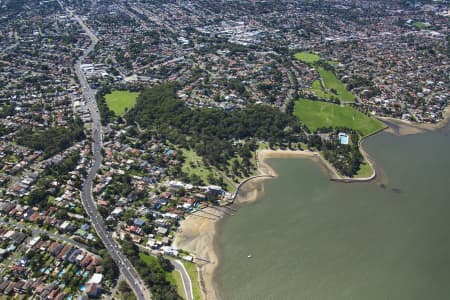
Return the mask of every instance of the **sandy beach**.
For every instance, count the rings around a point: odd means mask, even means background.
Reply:
[[[193,215],[188,216],[182,223],[175,237],[174,243],[174,247],[188,251],[195,256],[198,268],[200,285],[204,300],[219,299],[218,294],[213,281],[214,272],[218,265],[218,258],[214,246],[214,240],[216,233],[217,221],[223,217],[226,213],[221,213],[225,208],[208,207],[202,211],[197,212]],[[257,164],[258,174],[245,180],[238,186],[237,193],[235,200],[235,204],[246,204],[254,202],[264,191],[262,181],[279,176],[276,172],[267,162],[268,159],[275,158],[305,158],[314,160],[333,178],[339,180],[343,179],[329,163],[321,157],[319,153],[310,151],[280,150],[259,150],[257,153]],[[397,135],[403,135],[414,134],[443,127],[449,121],[450,115],[450,105],[444,112],[444,120],[436,124],[420,124],[389,118],[379,118],[389,125],[387,131]],[[368,179],[357,179],[353,181],[364,181]]]
[[[347,182],[360,182],[369,181],[374,178],[376,174],[374,173],[370,176],[366,178],[353,178],[345,177],[338,173],[336,169],[326,160],[317,152],[307,150],[303,151],[287,150],[262,150],[258,151],[259,173],[270,175],[276,177],[277,175],[275,171],[267,164],[266,160],[272,158],[306,158],[311,159],[318,163],[329,176],[331,180]],[[360,148],[362,153],[366,160],[371,166],[373,169],[373,164],[368,155],[363,148],[362,144],[360,144]],[[239,200],[240,204],[243,200]]]
[[[303,151],[295,150],[264,150],[259,150],[257,153],[259,166],[258,164],[258,171],[261,175],[265,175],[278,176],[274,169],[272,169],[270,165],[267,164],[267,159],[274,158],[301,158],[318,159],[319,156],[317,152],[313,152],[308,150]]]
[[[216,234],[217,221],[227,214],[222,212],[227,208],[209,207],[189,216],[181,222],[181,226],[175,236],[174,247],[188,251],[195,257],[199,273],[200,286],[204,299],[219,299],[213,280],[214,272],[218,265],[218,258],[214,246],[214,238]],[[257,162],[258,174],[243,181],[237,188],[237,196],[234,203],[239,204],[247,204],[256,201],[264,191],[264,185],[260,184],[265,180],[277,177],[278,175],[274,169],[266,161],[272,158],[305,158],[314,160],[329,174],[331,178],[343,179],[330,164],[321,157],[319,153],[310,151],[286,150],[259,150],[257,153]]]
[[[200,285],[204,299],[219,299],[217,292],[214,286],[213,279],[214,272],[218,265],[218,259],[214,247],[214,239],[216,232],[217,221],[225,215],[226,208],[209,207],[189,216],[181,222],[181,226],[175,236],[173,247],[188,251],[195,257],[198,268]],[[257,152],[258,160],[258,175],[240,185],[239,191],[235,203],[240,204],[255,202],[264,190],[264,185],[260,182],[277,176],[275,170],[267,163],[267,159],[274,158],[295,158],[293,157],[313,159],[319,162],[322,160],[318,153],[309,151],[277,150],[261,150]]]
[[[257,160],[258,174],[242,182],[238,187],[238,195],[235,200],[236,205],[237,204],[251,203],[257,200],[260,195],[264,192],[264,186],[261,182],[278,176],[275,170],[267,163],[267,159],[274,158],[304,158],[313,159],[317,161],[321,159],[318,153],[309,151],[281,150],[259,150],[257,153]]]
[[[217,256],[214,250],[214,236],[216,232],[216,224],[218,219],[210,218],[207,213],[198,213],[198,215],[190,215],[184,220],[183,220],[179,229],[175,236],[173,245],[176,248],[185,250],[189,252],[194,256],[199,276],[199,284],[203,295],[203,299],[218,299],[215,288],[213,286],[213,275],[218,263]],[[217,210],[213,208],[206,208],[205,211],[217,214]]]

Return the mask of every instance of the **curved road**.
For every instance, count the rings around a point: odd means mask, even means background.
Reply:
[[[194,300],[192,284],[192,282],[184,265],[181,261],[180,261],[176,259],[175,260],[171,260],[171,263],[177,271],[181,274],[184,290],[186,296],[186,300]]]
[[[193,291],[193,285],[190,277],[184,265],[180,260],[176,259],[172,259],[170,258],[169,260],[172,265],[176,271],[180,273],[182,280],[184,292],[186,296],[186,300],[194,300]],[[145,252],[150,255],[155,256],[155,255],[150,249],[138,244],[137,245],[140,250],[141,251]]]
[[[93,181],[101,164],[102,132],[100,117],[95,98],[95,93],[90,87],[85,76],[80,67],[83,61],[94,48],[98,40],[94,34],[84,23],[79,17],[69,12],[77,21],[92,41],[91,45],[86,49],[75,65],[75,71],[78,78],[89,110],[91,114],[92,120],[93,152],[93,163],[91,168],[83,185],[81,198],[84,208],[88,215],[97,234],[102,241],[109,254],[117,265],[122,275],[136,295],[138,300],[142,300],[151,299],[151,295],[143,283],[138,273],[127,258],[121,251],[118,245],[106,229],[101,216],[97,210],[92,193]]]

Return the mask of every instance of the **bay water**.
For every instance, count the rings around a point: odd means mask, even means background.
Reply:
[[[264,192],[255,203],[242,205],[234,216],[225,217],[219,224],[215,247],[218,253],[220,262],[215,272],[214,281],[222,299],[287,299],[336,300],[393,299],[397,300],[450,299],[450,127],[427,133],[405,136],[396,136],[384,132],[368,139],[364,147],[376,163],[379,175],[376,182],[347,184],[330,181],[328,176],[316,162],[306,159],[272,159],[267,162],[280,174],[278,178],[264,182]]]

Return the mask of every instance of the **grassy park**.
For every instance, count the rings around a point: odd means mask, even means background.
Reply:
[[[178,294],[183,296],[185,295],[184,288],[182,280],[181,275],[178,271],[174,270],[171,272],[164,272],[166,280],[176,287]],[[141,252],[139,254],[140,259],[146,263],[149,268],[157,268],[161,269],[161,268],[158,262],[158,258]],[[195,296],[195,287],[199,288],[198,285],[193,282],[194,294]],[[190,277],[194,275],[190,273],[185,262],[185,266],[188,272]],[[183,299],[187,299],[184,296]]]
[[[379,121],[370,117],[348,106],[340,106],[332,103],[308,100],[306,99],[301,99],[295,103],[294,114],[312,131],[322,127],[346,127],[356,130],[361,136],[365,136],[383,129],[385,125]]]
[[[118,90],[115,90],[105,96],[105,100],[107,105],[109,109],[113,111],[116,116],[120,116],[124,114],[127,109],[131,109],[135,105],[137,97],[139,96],[139,92],[134,92]]]
[[[317,63],[321,60],[320,56],[316,54],[303,51],[305,52],[299,52],[294,55],[295,58],[316,68],[322,80],[322,84],[319,80],[315,80],[312,84],[311,91],[315,93],[318,97],[323,98],[329,100],[333,97],[337,98],[342,102],[355,102],[355,96],[347,89],[345,84],[340,80],[336,76],[333,71],[327,70]],[[332,61],[327,62],[331,65],[335,65],[339,62]]]
[[[314,80],[313,82],[310,90],[316,94],[319,98],[323,98],[329,100],[330,100],[333,95],[332,93],[328,93],[324,90],[320,81],[321,80]]]
[[[423,29],[427,28],[431,26],[429,23],[421,22],[414,22],[413,24],[413,28],[414,27],[418,29]]]
[[[182,151],[183,155],[185,158],[185,160],[182,166],[182,171],[190,175],[195,174],[199,176],[204,182],[208,182],[208,175],[213,174],[211,175],[215,175],[211,168],[208,168],[204,165],[202,157],[201,157],[194,151],[190,149],[183,149]]]
[[[206,166],[203,161],[202,157],[201,157],[194,151],[190,149],[182,149],[183,157],[184,155],[185,160],[182,166],[182,171],[190,176],[195,175],[197,176],[206,184],[210,183],[208,179],[209,176],[220,177],[223,175],[213,166]],[[231,190],[234,184],[225,179],[226,189]]]
[[[332,66],[336,66],[340,63],[338,61],[330,60],[328,60],[327,63]]]
[[[332,89],[336,91],[336,97],[341,101],[350,102],[354,102],[355,100],[355,96],[349,91],[347,89],[345,84],[335,76],[334,72],[330,70],[326,70],[322,67],[318,67],[317,69],[324,83],[326,89],[328,90],[332,90]]]
[[[310,52],[302,51],[304,52],[299,52],[294,55],[295,58],[305,63],[309,64],[313,64],[319,61],[320,60],[320,56]]]
[[[139,258],[144,262],[145,262],[147,266],[151,269],[158,269],[165,274],[166,280],[170,282],[171,284],[175,284],[175,282],[174,280],[171,272],[166,272],[163,270],[162,269],[158,261],[158,258],[154,256],[152,256],[142,252],[139,253]]]
[[[158,258],[147,254],[145,253],[140,252],[139,255],[140,259],[145,262],[147,266],[151,269],[157,268],[164,272],[166,280],[172,285],[175,286],[179,295],[184,295],[184,289],[182,280],[181,275],[178,271],[174,270],[170,272],[163,271],[161,267],[158,262]]]

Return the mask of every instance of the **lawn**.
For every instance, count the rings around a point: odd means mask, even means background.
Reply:
[[[356,175],[355,174],[354,178],[366,178],[370,177],[373,173],[373,170],[369,164],[365,161],[366,162],[361,163],[360,168]]]
[[[184,299],[186,299],[186,297],[185,293],[182,279],[181,275],[178,271],[174,270],[172,272],[172,276],[175,282],[176,287],[178,295],[179,295]]]
[[[185,160],[182,167],[182,171],[190,175],[194,174],[198,175],[205,183],[209,182],[207,178],[209,174],[214,174],[216,173],[212,171],[212,167],[208,168],[204,165],[202,157],[199,156],[195,151],[191,150],[183,149],[182,151],[183,155],[185,158]]]
[[[318,67],[317,69],[324,83],[326,89],[330,90],[332,89],[336,90],[336,93],[337,97],[340,101],[353,102],[355,101],[355,96],[349,91],[347,89],[344,83],[336,77],[334,73],[330,70],[326,70],[322,67]]]
[[[331,96],[333,96],[333,94],[327,93],[323,88],[321,84],[320,80],[314,80],[311,87],[311,91],[315,93],[317,97],[322,98],[329,100],[330,100]]]
[[[55,205],[56,202],[55,201],[56,198],[54,196],[50,195],[49,194],[47,201],[49,204]]]
[[[210,174],[216,177],[220,177],[224,175],[219,173],[217,169],[213,166],[206,167],[204,163],[202,158],[196,152],[192,150],[182,149],[183,156],[186,158],[182,166],[182,171],[190,176],[194,174],[198,175],[202,179],[205,184],[209,184],[208,177]],[[225,179],[225,183],[228,185],[224,189],[231,190],[234,184]]]
[[[328,60],[327,63],[332,66],[336,66],[340,63],[338,61]]]
[[[324,86],[321,85],[320,81],[316,80],[313,83],[311,89],[318,97],[323,98],[329,100],[333,95],[337,98],[342,102],[355,102],[355,96],[349,91],[347,89],[345,84],[335,76],[334,72],[330,70],[326,70],[321,66],[316,63],[320,61],[320,56],[313,53],[307,52],[299,52],[294,55],[295,58],[316,68],[323,82]],[[337,62],[328,61],[333,65],[337,64]],[[336,94],[331,92],[332,89],[336,91]]]
[[[320,56],[310,52],[302,51],[304,52],[299,52],[294,55],[295,58],[303,62],[308,64],[312,64],[319,61],[320,60]]]
[[[193,292],[195,300],[202,300],[202,295],[200,289],[196,264],[184,261],[182,261],[185,267],[192,282]],[[171,272],[165,272],[166,279],[172,284],[177,287],[177,290],[180,295],[184,295],[184,288],[182,282],[181,275],[175,270]],[[158,262],[158,258],[141,252],[139,254],[140,259],[145,262],[150,269],[155,268],[161,268]]]
[[[159,264],[158,262],[158,258],[147,254],[142,252],[139,252],[139,258],[143,261],[149,266],[155,266]],[[159,266],[158,267],[159,269]]]
[[[126,109],[131,109],[135,105],[139,92],[134,92],[126,91],[116,90],[104,96],[109,109],[113,111],[115,115],[120,116],[125,113]]]
[[[167,272],[163,271],[161,266],[158,261],[158,258],[141,252],[139,254],[139,258],[146,263],[147,267],[148,265],[150,269],[159,269],[163,272],[164,272],[166,280],[171,284],[174,286],[176,286],[176,281],[173,277],[172,272]]]
[[[196,300],[201,300],[202,298],[202,296],[199,283],[198,276],[197,268],[196,264],[188,262],[183,262],[184,265],[187,271],[192,282],[194,298]]]
[[[386,127],[383,123],[360,112],[348,106],[341,106],[331,103],[301,99],[295,103],[294,114],[312,131],[322,127],[346,127],[356,130],[362,137],[378,131]]]
[[[423,29],[427,28],[431,26],[429,23],[421,22],[414,22],[413,24],[413,28],[414,27],[418,29]]]

